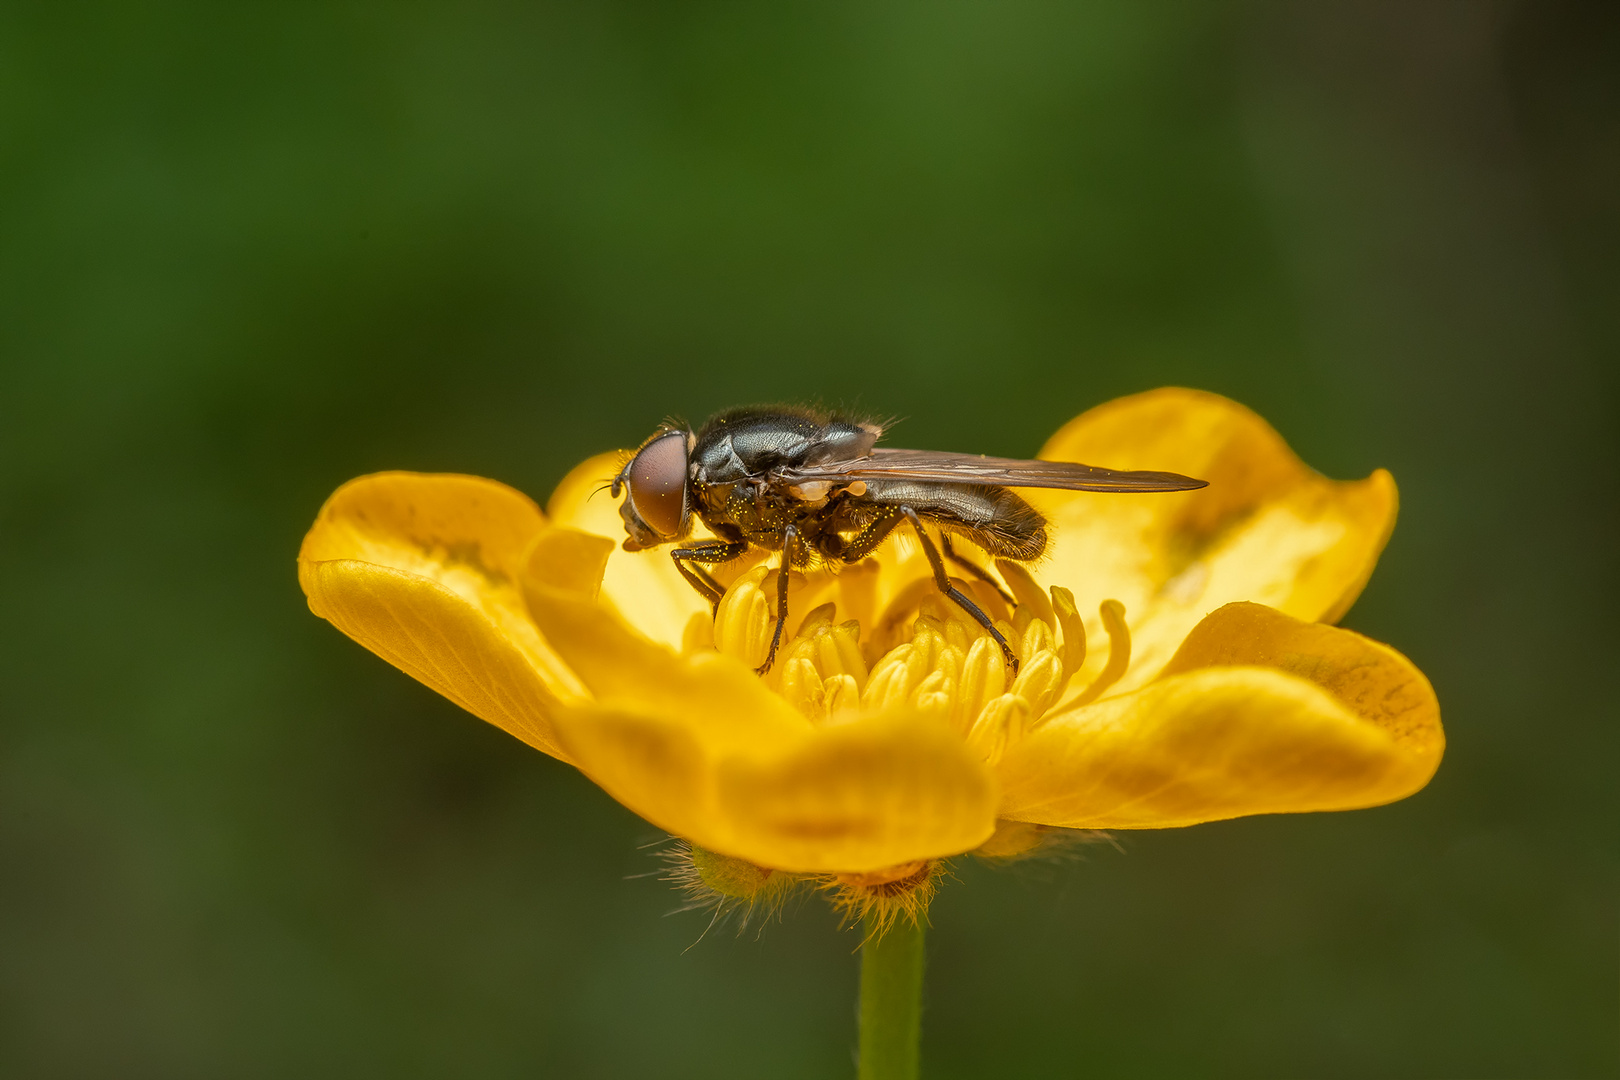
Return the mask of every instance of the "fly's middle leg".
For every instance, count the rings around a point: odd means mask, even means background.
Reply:
[[[784,527],[783,536],[781,567],[778,575],[776,616],[773,634],[766,658],[756,670],[756,674],[765,675],[772,665],[781,642],[788,613],[788,586],[793,547],[798,538],[798,530],[790,524]]]

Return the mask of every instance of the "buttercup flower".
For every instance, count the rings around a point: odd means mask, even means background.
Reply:
[[[328,500],[299,552],[299,577],[313,611],[380,656],[485,720],[581,770],[632,811],[691,844],[739,896],[780,875],[818,875],[860,892],[929,887],[937,860],[967,852],[1006,857],[1033,847],[1047,829],[1156,829],[1263,813],[1351,809],[1395,801],[1425,786],[1444,751],[1437,701],[1424,675],[1392,648],[1335,626],[1365,584],[1396,518],[1396,485],[1382,470],[1359,482],[1333,482],[1309,470],[1257,415],[1217,395],[1170,388],[1117,400],[1086,412],[1053,436],[1039,456],[1122,469],[1170,470],[1210,481],[1203,491],[1131,496],[1043,490],[1021,492],[1053,525],[1048,557],[1035,567],[996,563],[1005,591],[978,580],[959,582],[993,618],[1022,661],[1012,678],[992,638],[937,593],[917,545],[898,535],[873,558],[846,568],[791,575],[788,637],[771,671],[755,675],[770,639],[777,561],[743,560],[716,574],[728,588],[717,614],[678,575],[665,551],[624,552],[617,505],[601,488],[623,456],[592,457],[562,480],[545,512],[512,487],[470,476],[382,473],[348,482]]]

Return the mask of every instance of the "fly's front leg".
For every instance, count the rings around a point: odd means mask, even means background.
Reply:
[[[912,507],[902,505],[897,508],[912,524],[918,536],[934,574],[936,585],[950,599],[978,622],[998,643],[1014,676],[1018,673],[1019,662],[1005,639],[988,616],[963,593],[952,585],[940,554],[927,534],[920,516]]]
[[[669,553],[676,568],[689,584],[716,609],[725,591],[700,564],[722,564],[738,558],[745,554],[749,546],[746,542],[736,541],[712,540],[674,549]]]
[[[769,670],[773,663],[781,641],[788,612],[788,594],[789,572],[792,556],[792,546],[798,538],[798,532],[795,526],[790,524],[784,527],[783,536],[781,565],[778,577],[776,618],[773,635],[765,661],[756,669],[756,674],[763,675]]]

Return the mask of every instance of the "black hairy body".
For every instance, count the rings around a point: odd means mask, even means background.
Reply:
[[[639,447],[611,484],[613,494],[628,493],[620,511],[628,535],[623,547],[633,551],[685,540],[695,513],[716,539],[681,544],[670,552],[678,571],[701,594],[717,605],[724,592],[703,567],[732,561],[755,547],[782,554],[775,633],[762,672],[772,664],[787,615],[786,568],[853,563],[873,553],[901,523],[911,523],[942,592],[983,626],[999,644],[1014,673],[1018,661],[990,619],[950,579],[943,562],[946,557],[1006,593],[987,570],[955,554],[949,538],[962,536],[994,557],[1029,563],[1044,554],[1048,540],[1047,522],[1013,487],[1122,492],[1175,491],[1204,486],[1202,482],[1170,473],[1113,471],[1075,463],[1034,461],[875,447],[884,429],[881,424],[806,408],[774,406],[736,409],[716,415],[696,431],[667,424]],[[925,528],[930,525],[940,531],[944,557]]]

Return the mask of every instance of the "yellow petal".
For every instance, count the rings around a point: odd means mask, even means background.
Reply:
[[[718,745],[697,725],[616,708],[587,706],[563,710],[558,720],[566,746],[582,770],[619,801],[654,824],[704,847],[772,868],[797,872],[862,872],[912,860],[956,854],[981,844],[994,831],[996,792],[990,772],[967,754],[961,739],[931,723],[908,717],[818,727],[786,745]]]
[[[532,580],[594,598],[598,595],[606,563],[614,547],[611,541],[599,536],[565,527],[553,526],[545,529],[535,537],[525,561],[527,577]]]
[[[1004,788],[1002,814],[1018,820],[1082,828],[1158,828],[1263,813],[1350,809],[1395,801],[1423,787],[1436,770],[1444,747],[1437,702],[1425,677],[1399,653],[1351,632],[1297,620],[1259,605],[1234,603],[1206,619],[1159,680],[1137,691],[1052,717],[1006,753],[997,770]]]
[[[984,842],[994,831],[997,794],[992,773],[970,755],[962,739],[937,722],[900,715],[819,728],[792,753],[769,760],[735,760],[718,769],[719,807],[736,835],[736,846],[769,857],[767,864],[791,870],[862,872],[913,860],[959,854]]]
[[[1381,469],[1362,481],[1340,482],[1323,478],[1302,463],[1268,424],[1243,406],[1214,394],[1171,388],[1122,398],[1090,410],[1060,430],[1041,451],[1042,458],[1080,461],[1109,468],[1170,470],[1210,481],[1207,489],[1184,493],[1127,495],[1032,491],[1025,496],[1052,521],[1054,536],[1049,559],[1035,569],[1039,580],[1072,589],[1080,612],[1093,612],[1105,598],[1122,600],[1129,613],[1134,657],[1130,671],[1110,693],[1117,695],[1145,684],[1162,669],[1186,634],[1205,615],[1228,602],[1251,599],[1310,622],[1340,618],[1362,589],[1393,527],[1397,502],[1394,480]],[[1095,655],[1074,685],[1084,686],[1100,669],[1104,658]],[[1102,625],[1091,617],[1086,628],[1094,634]]]
[[[495,482],[468,476],[384,473],[352,480],[331,496],[305,539],[299,555],[299,577],[312,611],[385,659],[478,716],[553,756],[563,757],[550,722],[556,704],[581,697],[584,688],[549,647],[529,620],[519,584],[527,550],[546,525],[539,509],[521,493]]]
[[[1326,690],[1362,718],[1389,733],[1406,752],[1425,767],[1424,783],[1437,767],[1445,747],[1437,699],[1429,682],[1408,659],[1392,648],[1351,631],[1292,618],[1264,605],[1242,602],[1226,605],[1203,620],[1187,638],[1164,670],[1164,678],[1201,668],[1240,665],[1262,665],[1302,677]]]
[[[757,747],[777,748],[810,731],[810,723],[739,661],[708,650],[682,656],[640,634],[604,605],[572,591],[556,588],[531,579],[524,584],[532,619],[601,705],[662,718],[693,729],[694,736],[712,753]]]
[[[534,620],[594,694],[596,702],[558,711],[560,741],[578,767],[609,794],[654,824],[708,848],[765,866],[802,872],[857,871],[974,848],[993,828],[996,799],[993,778],[952,733],[907,715],[817,727],[736,659],[708,650],[682,656],[640,635],[600,602],[531,579],[525,585]]]

